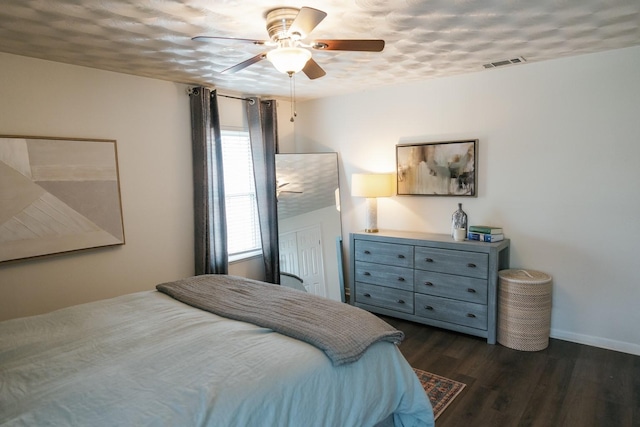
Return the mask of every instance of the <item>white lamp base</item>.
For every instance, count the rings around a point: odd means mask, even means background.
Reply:
[[[377,198],[366,198],[366,226],[364,231],[368,233],[374,233],[378,232],[377,223]]]

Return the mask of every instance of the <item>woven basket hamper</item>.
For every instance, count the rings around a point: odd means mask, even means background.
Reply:
[[[499,271],[498,322],[497,341],[504,346],[517,350],[528,351],[537,351],[545,349],[549,342],[552,290],[552,277],[545,273],[532,270],[511,269]]]

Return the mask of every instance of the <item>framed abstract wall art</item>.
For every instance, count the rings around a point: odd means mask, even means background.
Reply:
[[[442,196],[456,196],[477,197],[477,150],[478,140],[452,141],[404,144],[396,145],[397,181],[397,195]]]
[[[116,141],[108,140],[75,139],[21,136],[0,136],[0,262],[22,259],[112,245],[121,245],[125,243],[118,171]]]

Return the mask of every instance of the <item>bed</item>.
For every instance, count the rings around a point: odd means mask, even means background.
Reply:
[[[160,285],[157,290],[140,292],[58,310],[47,314],[0,322],[0,426],[53,426],[296,426],[434,426],[433,413],[427,397],[412,369],[391,339],[374,339],[365,344],[367,349],[345,358],[332,352],[304,336],[300,340],[287,335],[292,324],[304,323],[297,308],[287,309],[293,316],[279,333],[279,326],[271,328],[239,320],[243,314],[228,317],[182,302]],[[332,304],[330,310],[358,310],[347,315],[367,313],[356,308],[287,288],[223,275],[241,287],[234,290],[244,305],[250,297],[243,289],[261,289],[277,304],[298,304],[299,297],[311,298],[311,305]],[[196,276],[210,288],[218,288],[216,281],[220,276]],[[251,313],[253,304],[267,309],[271,302],[257,301],[244,307]],[[190,278],[169,285],[196,279]]]

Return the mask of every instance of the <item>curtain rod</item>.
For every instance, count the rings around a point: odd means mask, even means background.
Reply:
[[[247,101],[252,105],[256,102],[255,101],[254,99],[240,97],[230,96],[231,95],[218,94],[218,96],[234,99],[240,100]]]
[[[228,95],[220,94],[218,92],[217,96],[219,96],[234,99],[245,101],[248,101],[252,106],[255,102],[255,100],[250,98],[238,97]],[[191,87],[187,89],[187,94],[191,94],[197,88]]]

